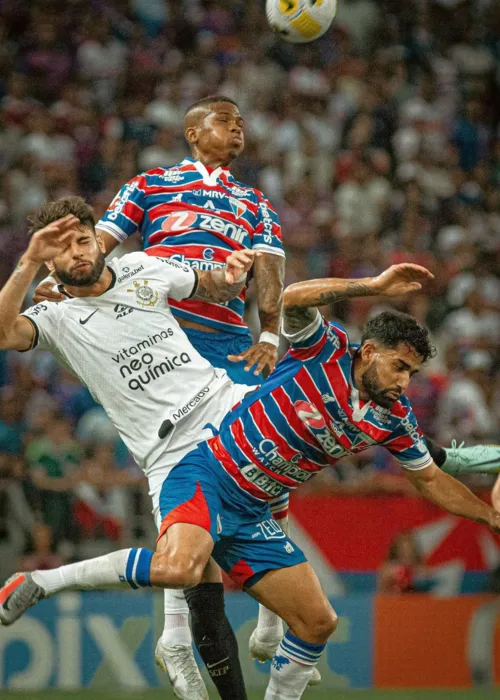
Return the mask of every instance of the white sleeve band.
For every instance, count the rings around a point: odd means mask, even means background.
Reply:
[[[39,283],[40,285],[49,283],[57,287],[59,283],[58,282],[53,276],[50,275],[45,278]]]
[[[273,345],[277,348],[279,347],[279,342],[280,340],[279,335],[269,332],[262,332],[260,335],[259,339],[259,343],[264,342],[269,343]]]

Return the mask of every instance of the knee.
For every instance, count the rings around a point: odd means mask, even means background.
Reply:
[[[334,610],[329,604],[325,603],[326,604],[314,609],[309,609],[306,615],[302,615],[290,624],[291,628],[297,636],[312,643],[321,644],[325,643],[336,630],[338,623],[338,618]]]
[[[191,554],[179,554],[169,555],[168,551],[158,557],[151,572],[151,583],[156,586],[169,588],[182,589],[189,586],[195,586],[199,584],[202,578],[206,563],[196,556]]]
[[[330,636],[334,633],[338,625],[338,616],[332,607],[328,605],[319,613],[313,623],[313,627],[315,636],[322,639],[322,641],[326,642]]]

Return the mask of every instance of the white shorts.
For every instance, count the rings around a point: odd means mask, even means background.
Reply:
[[[214,436],[212,430],[204,427],[209,423],[218,429],[224,417],[234,405],[241,401],[244,396],[257,387],[250,387],[246,385],[228,383],[208,401],[195,410],[184,420],[174,426],[174,433],[169,441],[165,451],[154,464],[150,467],[148,475],[149,486],[153,504],[153,512],[157,529],[161,523],[159,512],[159,497],[164,480],[174,466],[199,443]]]

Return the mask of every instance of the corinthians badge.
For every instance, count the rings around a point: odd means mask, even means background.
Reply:
[[[137,281],[133,281],[134,289],[127,289],[127,292],[134,292],[135,290],[136,302],[142,307],[152,307],[156,305],[158,300],[158,292],[153,289],[149,286],[149,282],[146,280],[142,282]]]

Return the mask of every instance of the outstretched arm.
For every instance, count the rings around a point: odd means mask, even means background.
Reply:
[[[463,484],[444,472],[433,463],[424,469],[413,471],[407,470],[406,475],[410,481],[423,496],[454,515],[464,517],[488,525],[496,532],[500,532],[500,513],[477,497]]]
[[[255,260],[254,276],[257,294],[258,311],[261,327],[261,335],[258,342],[239,356],[229,356],[230,361],[246,361],[245,371],[249,371],[255,365],[254,375],[260,374],[267,365],[269,372],[273,370],[277,362],[278,354],[279,334],[283,301],[283,287],[285,264],[285,258],[280,255],[263,253]]]
[[[244,249],[237,251],[233,251],[226,260],[225,267],[209,271],[204,271],[198,272],[198,280],[195,292],[190,298],[206,302],[223,303],[230,301],[238,296],[241,292],[246,284],[247,272],[251,267],[255,258],[261,255],[251,250]]]
[[[368,296],[398,296],[421,289],[423,283],[434,277],[426,268],[413,264],[405,263],[392,266],[376,277],[356,279],[349,279],[329,278],[306,281],[290,285],[284,292],[284,322],[285,332],[291,335],[305,328],[314,320],[316,313],[315,308],[337,302],[349,298]]]
[[[45,262],[51,260],[61,252],[69,240],[72,229],[79,225],[79,220],[71,214],[50,224],[33,235],[28,248],[22,256],[10,278],[0,292],[0,349],[8,349],[27,350],[32,347],[34,336],[34,327],[28,319],[19,315],[24,298],[29,288],[40,268]]]

